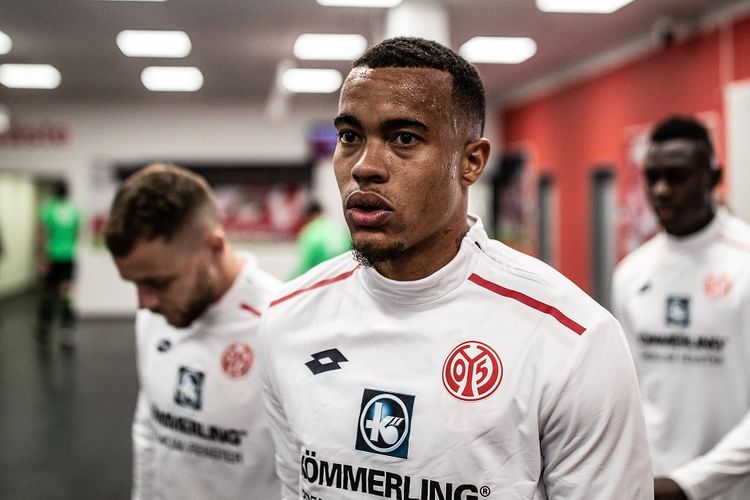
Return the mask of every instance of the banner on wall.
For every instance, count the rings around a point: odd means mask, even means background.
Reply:
[[[304,224],[306,207],[311,195],[311,168],[310,164],[269,166],[235,165],[179,164],[205,177],[215,192],[222,224],[229,238],[235,241],[293,241]],[[94,196],[91,226],[95,246],[103,246],[103,235],[110,206],[119,182],[149,162],[135,166],[114,165],[95,168],[92,178]]]
[[[499,166],[493,179],[493,202],[492,225],[491,231],[496,239],[515,249],[531,255],[537,255],[538,247],[537,237],[539,232],[538,223],[538,198],[537,193],[538,181],[536,172],[530,166],[527,155],[522,151],[504,153],[500,160]]]

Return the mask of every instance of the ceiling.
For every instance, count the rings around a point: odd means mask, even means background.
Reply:
[[[386,13],[379,9],[322,7],[313,0],[171,0],[159,3],[83,0],[3,0],[0,4],[0,29],[12,37],[14,44],[12,52],[0,56],[0,63],[48,63],[58,68],[63,76],[61,86],[54,90],[23,90],[0,87],[0,102],[9,106],[27,100],[118,100],[133,101],[170,100],[187,102],[229,100],[265,101],[273,85],[278,64],[285,59],[300,67],[334,67],[346,74],[350,63],[318,63],[293,60],[292,47],[297,35],[304,33],[361,33],[372,43],[377,42],[384,31]],[[647,38],[658,20],[670,19],[675,22],[690,25],[707,13],[724,7],[750,3],[733,0],[637,0],[611,15],[542,13],[536,9],[534,0],[443,0],[449,18],[451,43],[455,49],[473,36],[529,36],[537,40],[538,53],[520,65],[478,65],[490,98],[497,98],[572,65],[637,39]],[[117,33],[125,29],[185,30],[192,40],[193,52],[185,59],[128,58],[114,45]],[[156,65],[196,65],[204,74],[204,87],[196,93],[150,93],[140,83],[140,73],[145,66]],[[295,100],[335,99],[335,96],[294,96]]]

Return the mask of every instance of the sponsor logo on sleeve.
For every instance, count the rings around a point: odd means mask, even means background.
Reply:
[[[315,375],[329,371],[336,370],[342,368],[340,364],[349,360],[337,349],[333,348],[310,355],[314,359],[304,364],[310,369],[310,371]]]
[[[177,386],[175,391],[174,398],[175,403],[181,406],[201,411],[202,405],[203,385],[205,377],[203,372],[184,367],[180,367],[178,374]]]
[[[488,397],[496,391],[500,384],[503,376],[503,366],[500,358],[493,348],[483,342],[475,341],[465,341],[453,349],[445,360],[442,373],[443,383],[447,391],[454,397],[460,400],[470,402],[479,401]]]
[[[690,322],[690,298],[688,297],[668,296],[666,304],[666,321],[667,325],[671,325],[683,327],[689,326]]]
[[[415,396],[370,389],[365,388],[363,394],[357,428],[356,449],[361,451],[406,459],[408,455],[411,422]]]
[[[224,372],[231,378],[240,378],[246,375],[249,371],[253,363],[254,357],[252,349],[248,344],[241,342],[235,342],[228,346],[224,351],[221,358],[221,365]]]

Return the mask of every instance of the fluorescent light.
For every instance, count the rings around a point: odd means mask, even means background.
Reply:
[[[343,80],[341,73],[333,69],[314,69],[292,68],[285,71],[282,76],[282,84],[288,91],[296,93],[330,93],[339,89]]]
[[[624,6],[632,2],[634,0],[536,0],[536,5],[541,11],[548,12],[577,13],[597,13],[606,14],[615,12]]]
[[[316,0],[320,5],[327,6],[350,7],[363,7],[386,8],[394,7],[400,4],[402,0]]]
[[[293,49],[296,58],[306,60],[354,60],[363,54],[367,47],[367,41],[362,35],[356,34],[302,34],[296,39]]]
[[[144,2],[163,2],[167,0],[99,0],[102,1],[125,1]]]
[[[186,33],[182,31],[159,31],[137,30],[124,30],[119,33],[116,38],[117,45],[126,56],[135,57],[172,57],[177,58],[186,57],[190,52],[192,47],[190,39]]]
[[[13,43],[11,38],[4,32],[0,31],[0,54],[5,54],[9,53],[12,48]]]
[[[537,45],[533,39],[524,37],[484,37],[478,36],[469,40],[460,47],[459,51],[469,62],[478,63],[518,64],[532,57],[537,52]]]
[[[141,75],[142,82],[147,89],[154,91],[180,91],[189,92],[199,90],[203,84],[203,76],[199,69],[194,67],[163,67],[151,66],[145,68]]]
[[[47,64],[2,64],[0,67],[0,82],[7,87],[14,88],[45,89],[53,89],[59,86],[61,79],[60,72],[52,66]]]

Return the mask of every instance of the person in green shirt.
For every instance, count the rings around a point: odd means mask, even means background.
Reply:
[[[40,208],[39,241],[39,267],[43,276],[43,292],[38,315],[38,339],[40,343],[46,343],[56,314],[56,310],[60,308],[61,318],[61,325],[66,332],[60,342],[64,348],[73,348],[72,328],[75,322],[75,316],[71,300],[71,286],[75,268],[76,249],[82,218],[80,210],[69,198],[67,184],[60,180],[54,187],[54,194],[52,198],[44,202]]]
[[[351,241],[348,231],[325,215],[320,204],[314,200],[309,203],[307,210],[307,217],[308,221],[302,229],[298,237],[297,243],[299,255],[299,262],[292,277],[298,276],[320,263],[351,249]]]

